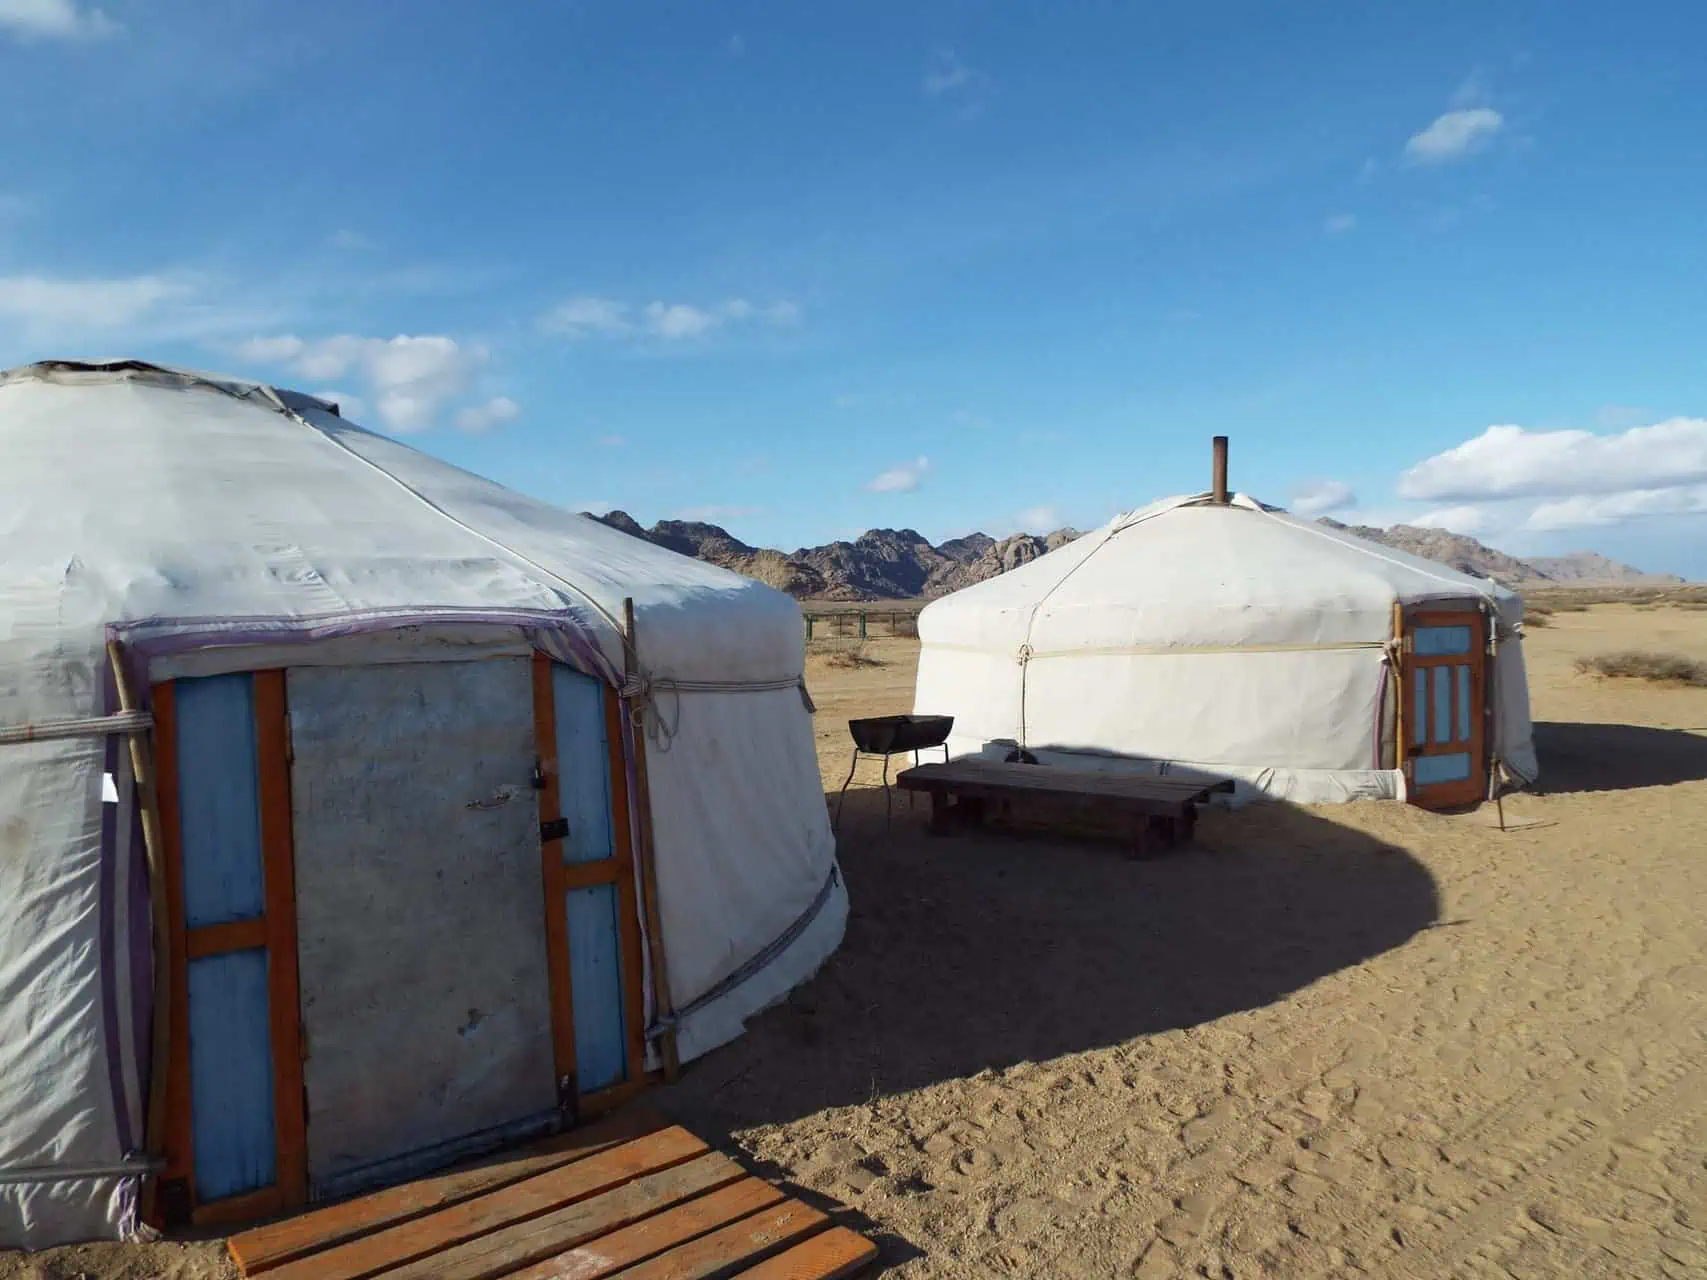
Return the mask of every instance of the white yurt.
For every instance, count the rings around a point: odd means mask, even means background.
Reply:
[[[951,756],[1005,759],[1022,748],[1043,764],[1188,773],[1235,779],[1239,798],[1259,793],[1302,803],[1393,797],[1432,807],[1455,807],[1537,777],[1521,638],[1522,601],[1505,587],[1226,492],[1224,438],[1217,438],[1217,485],[1211,493],[1170,498],[1128,513],[1023,567],[937,600],[922,610],[915,713],[954,715]]]
[[[510,491],[341,419],[334,404],[264,385],[131,362],[39,363],[0,376],[0,1246],[127,1236],[138,1222],[233,1221],[403,1178],[523,1135],[572,1123],[624,1100],[653,1065],[694,1058],[739,1034],[745,1019],[809,976],[840,943],[847,911],[816,762],[799,609],[787,595]]]

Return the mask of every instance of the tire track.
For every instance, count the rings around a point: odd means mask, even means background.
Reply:
[[[1369,1262],[1380,1267],[1398,1266],[1388,1274],[1422,1273],[1433,1277],[1454,1274],[1474,1260],[1492,1261],[1512,1246],[1507,1241],[1520,1239],[1521,1229],[1513,1226],[1517,1204],[1538,1177],[1561,1178],[1575,1171],[1619,1140],[1687,1127],[1707,1106],[1707,1048],[1698,1043],[1693,1053],[1661,1071],[1647,1083],[1634,1089],[1614,1116],[1599,1122],[1581,1116],[1571,1120],[1564,1129],[1547,1138],[1537,1153],[1512,1161],[1513,1169],[1509,1175],[1481,1178],[1476,1189],[1444,1210],[1451,1225],[1438,1231],[1445,1239],[1424,1237],[1410,1244],[1387,1243]]]

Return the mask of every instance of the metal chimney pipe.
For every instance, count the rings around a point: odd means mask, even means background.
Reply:
[[[1227,505],[1230,500],[1228,484],[1228,437],[1219,435],[1213,438],[1213,500],[1216,504]]]

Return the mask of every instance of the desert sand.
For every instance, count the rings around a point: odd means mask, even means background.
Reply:
[[[1594,679],[1574,673],[1575,657],[1634,646],[1707,658],[1707,611],[1602,606],[1554,616],[1527,644],[1545,791],[1507,798],[1505,833],[1492,809],[1444,817],[1389,803],[1303,809],[1267,804],[1207,816],[1195,848],[1156,861],[1129,862],[1118,844],[1045,826],[931,840],[902,795],[887,831],[875,765],[862,767],[842,825],[841,857],[854,907],[845,945],[810,985],[651,1097],[654,1105],[881,1239],[886,1263],[903,1276],[1707,1276],[1707,691]],[[864,647],[881,665],[844,669],[819,652],[810,663],[821,771],[832,798],[848,768],[847,717],[909,710],[917,642],[892,638]],[[0,1261],[0,1276],[228,1275],[217,1241],[190,1245],[92,1246]]]

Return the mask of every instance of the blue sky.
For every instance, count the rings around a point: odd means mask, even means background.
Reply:
[[[789,547],[903,525],[934,537],[1067,523],[1087,527],[1157,496],[1207,487],[1210,435],[1231,435],[1234,484],[1266,500],[1351,521],[1432,520],[1525,555],[1591,547],[1649,568],[1707,578],[1707,106],[1697,77],[1707,18],[1702,6],[1004,3],[502,3],[0,0],[0,366],[53,356],[130,355],[235,372],[342,397],[350,417],[508,484],[565,505],[717,520],[751,542]]]

